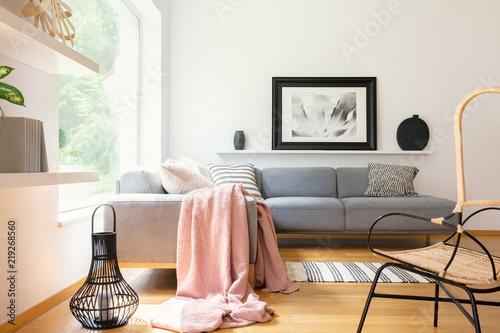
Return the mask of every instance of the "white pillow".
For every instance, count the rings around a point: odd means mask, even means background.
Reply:
[[[214,184],[201,175],[185,165],[176,160],[171,159],[167,159],[160,167],[161,182],[166,192],[172,194],[185,194],[200,188],[214,187]]]
[[[209,181],[214,184],[210,171],[208,167],[204,166],[197,162],[193,160],[183,156],[180,159],[180,163],[190,168],[201,175]]]

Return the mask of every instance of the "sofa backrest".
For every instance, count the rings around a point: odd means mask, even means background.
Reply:
[[[118,193],[150,193],[165,194],[166,192],[162,186],[160,174],[160,166],[135,166],[123,171],[120,178],[117,182],[115,192]]]
[[[337,197],[336,172],[334,168],[326,167],[279,167],[277,168],[266,168],[262,169],[262,194],[264,198],[279,197]]]
[[[258,188],[261,193],[262,189],[262,170],[254,167],[255,177],[256,183]]]
[[[363,197],[365,192],[368,187],[369,183],[368,178],[368,167],[340,167],[336,169],[337,175],[337,184],[338,196],[339,198],[350,197]]]
[[[273,168],[255,169],[256,182],[264,198],[289,196],[334,197],[356,197],[363,196],[368,186],[368,167],[341,167],[336,169],[328,167],[277,167]],[[153,193],[162,194],[166,193],[161,183],[160,170],[159,166],[135,166],[124,171],[116,184],[116,193]]]

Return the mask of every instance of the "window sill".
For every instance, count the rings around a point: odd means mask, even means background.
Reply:
[[[91,223],[91,217],[96,207],[87,207],[83,208],[61,213],[59,215],[58,222],[57,224],[59,228],[68,227],[68,226],[84,222]],[[102,213],[96,212],[96,216],[100,217]]]
[[[0,173],[0,189],[5,188],[10,188],[29,187],[65,184],[87,182],[95,182],[99,180],[99,176],[98,172],[49,172],[45,173]]]
[[[59,212],[58,227],[61,228],[80,223],[84,222],[89,223],[91,222],[92,215],[96,208],[100,205],[106,202],[110,194],[103,195],[90,197],[85,200],[79,201],[79,205],[74,205],[72,209],[63,210]],[[98,210],[95,215],[96,219],[99,224],[102,220],[102,212],[105,210]]]

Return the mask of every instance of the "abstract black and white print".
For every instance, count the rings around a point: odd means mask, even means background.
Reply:
[[[292,137],[338,138],[351,137],[355,137],[357,133],[356,92],[352,91],[342,92],[314,92],[308,91],[304,92],[296,91],[291,93],[292,101]]]
[[[296,77],[288,78],[273,77],[272,150],[376,150],[376,78],[372,77]]]

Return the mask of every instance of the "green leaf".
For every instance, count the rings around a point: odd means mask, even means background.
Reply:
[[[0,125],[5,125],[5,115],[2,109],[0,107],[1,117]]]
[[[0,66],[0,79],[4,78],[5,77],[9,74],[14,70],[14,68],[6,66]]]
[[[14,104],[24,106],[24,98],[21,92],[16,88],[10,85],[0,82],[0,99],[4,99]]]

